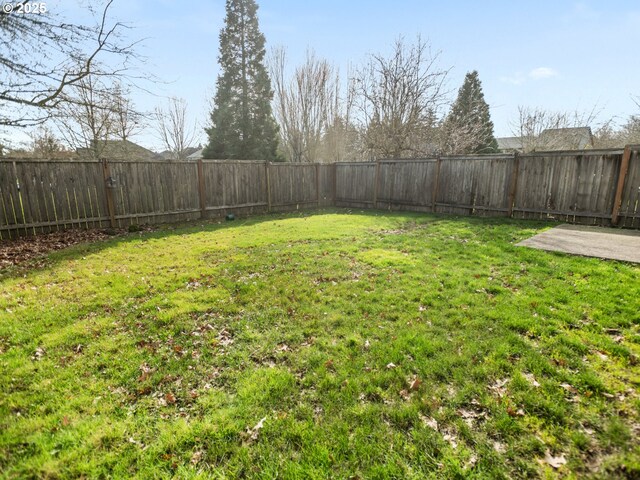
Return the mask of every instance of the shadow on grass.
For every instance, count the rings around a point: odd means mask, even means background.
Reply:
[[[152,231],[131,232],[98,241],[81,243],[47,253],[11,267],[0,270],[0,281],[26,276],[41,270],[54,267],[63,261],[78,259],[88,254],[94,254],[115,246],[141,240],[161,239],[198,233],[240,229],[241,228],[279,220],[310,217],[321,215],[355,215],[363,217],[384,217],[405,218],[407,223],[418,219],[427,220],[428,224],[436,225],[446,222],[452,222],[464,226],[485,226],[489,227],[516,226],[537,230],[542,228],[555,226],[559,222],[515,219],[503,217],[470,217],[424,212],[373,210],[366,210],[347,208],[327,208],[290,212],[263,214],[237,218],[233,221],[227,221],[223,218],[205,219],[195,221],[152,225]]]

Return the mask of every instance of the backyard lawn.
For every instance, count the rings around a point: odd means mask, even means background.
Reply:
[[[550,225],[499,219],[459,218],[413,214],[332,210],[301,214],[275,215],[138,233],[54,252],[35,266],[17,265],[0,277],[0,477],[4,478],[538,478],[640,478],[640,265],[531,250],[513,245]]]

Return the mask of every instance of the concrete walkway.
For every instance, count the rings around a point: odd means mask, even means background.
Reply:
[[[516,244],[520,246],[524,246],[549,251],[555,251],[586,256],[640,263],[640,231],[634,231],[599,227],[570,225],[563,224]]]

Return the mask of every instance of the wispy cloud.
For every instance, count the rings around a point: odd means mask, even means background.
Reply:
[[[500,81],[506,83],[508,83],[514,85],[521,85],[526,82],[527,77],[520,72],[518,72],[513,75],[500,77]]]
[[[535,81],[540,80],[547,79],[558,76],[559,74],[555,69],[548,67],[537,67],[527,73],[519,72],[514,73],[513,75],[500,77],[501,82],[519,86],[524,84],[531,79]]]
[[[529,77],[535,80],[545,79],[554,77],[558,76],[558,72],[552,68],[546,67],[537,67],[529,72]]]

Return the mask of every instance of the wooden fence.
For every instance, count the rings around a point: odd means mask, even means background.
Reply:
[[[386,160],[373,163],[336,163],[336,190],[335,205],[344,207],[426,211],[452,214],[559,220],[563,222],[597,225],[616,225],[629,228],[640,228],[640,146],[629,146],[622,150],[595,150],[564,152],[545,152],[522,155],[457,156],[417,160]]]
[[[630,146],[622,150],[552,152],[517,155],[466,156],[371,162],[320,164],[269,163],[258,161],[219,161],[207,160],[191,163],[151,161],[43,161],[19,159],[0,159],[0,239],[68,228],[123,227],[133,224],[171,222],[213,217],[232,211],[242,214],[331,206],[425,211],[466,215],[507,216],[518,218],[553,219],[567,222],[640,228],[640,146]]]

